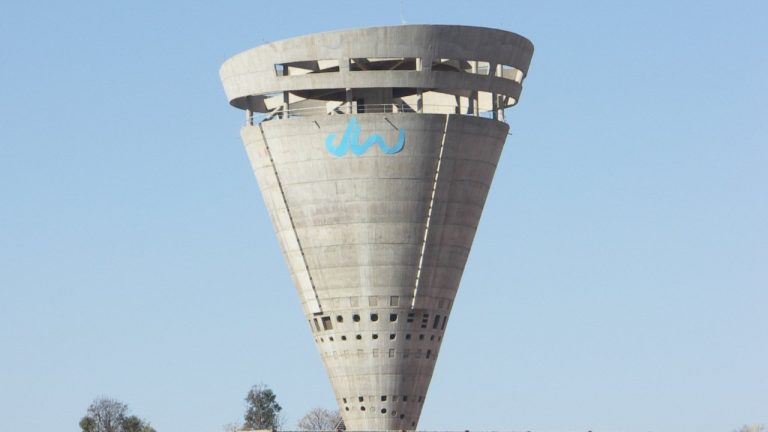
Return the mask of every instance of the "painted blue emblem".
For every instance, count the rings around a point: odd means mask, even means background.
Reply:
[[[380,135],[376,134],[372,134],[362,143],[360,143],[360,133],[361,129],[357,122],[356,118],[352,116],[349,121],[346,129],[338,145],[334,145],[334,143],[337,133],[330,133],[326,139],[326,147],[330,153],[338,157],[344,156],[349,151],[358,156],[362,155],[371,147],[375,144],[378,144],[380,150],[386,154],[394,154],[399,152],[404,148],[405,135],[404,131],[400,128],[397,143],[393,146],[388,146]]]

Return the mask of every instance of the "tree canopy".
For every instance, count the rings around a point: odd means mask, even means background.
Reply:
[[[79,425],[83,432],[157,432],[149,423],[133,415],[128,415],[129,410],[127,405],[117,400],[104,397],[101,397],[94,400],[88,408],[86,415],[80,420]]]
[[[341,416],[338,410],[330,410],[322,408],[313,408],[299,420],[298,425],[299,430],[306,431],[334,431],[341,422]]]
[[[263,384],[257,384],[250,389],[245,399],[247,405],[244,417],[244,428],[259,429],[267,429],[278,430],[282,425],[282,419],[280,415],[282,408],[276,401],[276,396],[273,391]]]

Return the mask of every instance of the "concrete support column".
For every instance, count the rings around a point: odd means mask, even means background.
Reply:
[[[417,112],[419,113],[423,113],[423,98],[422,89],[417,89]]]

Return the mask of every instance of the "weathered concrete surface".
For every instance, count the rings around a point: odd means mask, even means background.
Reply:
[[[399,130],[405,131],[406,141],[402,152],[387,155],[374,146],[364,156],[334,156],[324,147],[327,135],[333,133],[342,136],[350,117],[333,116],[266,122],[242,129],[243,140],[286,257],[346,423],[349,430],[395,430],[416,428],[452,305],[508,128],[504,122],[462,115],[357,114],[363,137],[376,132],[388,142],[396,142]],[[418,292],[414,295],[417,271],[425,234],[425,227],[441,145],[443,152]]]
[[[518,101],[522,87],[521,83],[502,77],[431,70],[432,60],[443,58],[471,61],[479,60],[512,67],[526,75],[533,51],[533,45],[525,37],[506,31],[478,27],[445,25],[404,25],[392,27],[379,27],[319,33],[278,41],[248,50],[227,60],[221,68],[220,75],[228,98],[233,106],[244,109],[251,107],[248,99],[275,92],[311,89],[378,88],[411,88],[457,90],[470,89],[506,95]],[[405,57],[419,58],[422,66],[420,71],[349,71],[349,59],[357,57],[372,58]],[[285,76],[278,76],[275,71],[275,64],[331,59],[338,62],[340,72]]]
[[[249,111],[242,138],[348,430],[412,430],[416,428],[460,281],[508,130],[507,123],[477,116],[481,111],[491,111],[494,118],[503,118],[503,107],[516,104],[534,47],[527,39],[513,33],[476,27],[415,25],[351,30],[317,34],[267,44],[237,55],[222,65],[221,76],[230,104]],[[356,146],[377,135],[382,143],[356,153],[335,154],[331,151],[355,125],[361,129],[349,142]],[[392,70],[350,70],[351,59],[364,58],[356,64],[391,65]],[[284,76],[277,70],[293,61],[310,73]],[[268,112],[267,120],[254,124],[250,112]],[[411,112],[370,114],[371,106],[390,110]],[[321,112],[296,110],[296,106],[321,108]],[[438,101],[432,112],[424,108],[425,102]],[[404,136],[402,150],[395,145]]]

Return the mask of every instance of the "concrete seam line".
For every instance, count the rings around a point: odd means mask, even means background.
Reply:
[[[292,232],[296,240],[301,257],[302,263],[307,274],[310,284],[317,306],[318,312],[322,313],[322,307],[318,296],[311,273],[308,267],[305,254],[300,240],[288,205],[286,196],[267,140],[261,122],[258,125],[269,161],[276,180],[277,185],[289,220]]]
[[[418,292],[425,250],[428,238],[431,218],[438,182],[443,153],[446,139],[450,116],[450,114],[446,114],[446,118],[443,131],[440,148],[437,161],[432,189],[427,214],[423,239],[417,269],[416,277],[411,305],[411,310],[415,309],[416,300]]]

